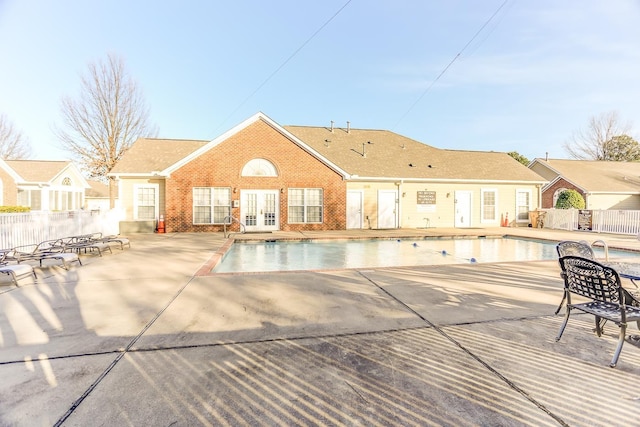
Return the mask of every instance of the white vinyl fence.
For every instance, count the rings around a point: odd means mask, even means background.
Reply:
[[[640,234],[640,211],[636,210],[589,210],[567,209],[545,209],[544,222],[544,228],[560,229],[565,230],[588,230],[596,232],[618,234],[636,235]]]
[[[122,214],[120,210],[114,209],[106,211],[87,211],[83,210],[51,213],[45,212],[12,213],[0,214],[0,249],[7,249],[23,245],[36,244],[42,241],[77,235],[101,232],[105,235],[119,234],[119,224]]]

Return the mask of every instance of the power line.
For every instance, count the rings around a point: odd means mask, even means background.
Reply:
[[[345,4],[341,7],[325,22],[305,41],[283,62],[249,95],[237,106],[219,126],[218,129],[232,117],[240,108],[260,90],[282,69],[313,39],[335,18],[347,7],[352,0],[347,0]]]
[[[446,66],[440,73],[422,93],[411,105],[405,113],[400,118],[393,127],[394,130],[399,124],[414,108],[439,80],[462,54],[473,42],[509,1],[510,0],[504,0],[504,1],[474,35]]]

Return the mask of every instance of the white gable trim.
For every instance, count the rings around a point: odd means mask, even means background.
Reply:
[[[578,188],[583,191],[581,192],[587,193],[586,189],[572,181],[561,175],[559,175],[554,179],[547,184],[542,187],[542,191],[545,191],[560,180],[562,179],[563,180],[573,185],[577,188]]]
[[[0,168],[1,168],[10,175],[13,180],[17,183],[20,182],[24,182],[24,179],[12,168],[2,159],[0,159]]]
[[[74,178],[78,178],[80,185],[75,185],[75,187],[83,187],[86,189],[91,188],[90,184],[87,181],[83,176],[80,171],[75,165],[75,164],[70,162],[48,181],[50,183],[63,175],[70,173],[74,174]]]
[[[197,150],[160,172],[160,174],[169,176],[174,171],[200,156],[241,131],[257,121],[262,120],[284,136],[326,165],[345,178],[349,178],[349,174],[330,161],[268,117],[263,112],[258,112]]]

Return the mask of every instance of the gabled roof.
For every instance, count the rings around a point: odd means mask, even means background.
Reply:
[[[352,178],[438,180],[463,180],[523,182],[546,183],[544,179],[505,153],[497,152],[467,151],[438,149],[387,130],[350,129],[319,127],[293,126],[283,126],[290,132],[305,142],[323,156],[329,159],[350,174]]]
[[[209,143],[209,141],[199,140],[169,139],[145,138],[139,138],[135,142],[118,162],[112,170],[110,175],[126,174],[141,174],[147,175],[157,172],[163,171],[193,153],[200,148]]]
[[[17,175],[16,182],[35,184],[41,183],[44,184],[52,182],[61,175],[70,170],[73,170],[73,174],[83,181],[80,186],[88,187],[88,184],[82,176],[76,166],[70,161],[36,160],[4,160],[5,164],[13,170]]]
[[[212,141],[174,140],[141,138],[137,140],[113,169],[109,175],[146,176],[152,175],[167,176],[173,171],[206,152],[257,121],[261,120],[347,179],[399,180],[404,179],[431,181],[456,181],[515,182],[545,184],[546,180],[505,153],[497,152],[463,151],[438,149],[387,130],[348,129],[300,126],[281,126],[262,113],[257,113]]]
[[[294,143],[340,174],[346,177],[346,173],[324,158],[303,141],[300,140],[261,112],[258,112],[218,137],[211,141],[177,140],[164,140],[143,138],[138,139],[111,171],[110,176],[124,175],[135,176],[148,175],[167,176],[172,172],[210,150],[229,138],[257,121],[262,121],[284,135]]]
[[[92,180],[88,180],[89,187],[85,192],[85,197],[94,198],[109,198],[109,186],[106,184],[99,181]],[[114,181],[113,184],[115,187],[115,194],[117,194],[117,181]]]
[[[531,163],[529,167],[535,166],[535,164],[542,165],[573,184],[587,192],[616,193],[640,193],[640,162],[590,161],[586,160],[542,159],[537,158]]]

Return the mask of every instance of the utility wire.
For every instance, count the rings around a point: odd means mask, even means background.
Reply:
[[[347,7],[352,0],[347,0],[342,7],[341,7],[305,41],[283,62],[248,96],[238,105],[220,125],[218,129],[225,123],[250,99],[260,90],[282,69],[313,39],[335,18]]]
[[[413,103],[408,109],[400,118],[393,127],[394,130],[399,124],[416,106],[447,71],[453,64],[480,34],[495,17],[500,11],[510,0],[504,0],[504,1],[474,35],[446,66],[440,73]]]

